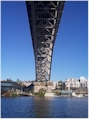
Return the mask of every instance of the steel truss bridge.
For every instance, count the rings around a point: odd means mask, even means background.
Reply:
[[[65,2],[66,1],[26,1],[26,5],[27,9],[28,17],[31,33],[33,46],[35,59],[36,73],[36,81],[49,81],[50,79],[51,68],[52,58],[53,50],[56,37],[58,30],[58,29],[62,15]]]

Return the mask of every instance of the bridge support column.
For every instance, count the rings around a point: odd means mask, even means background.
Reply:
[[[50,79],[51,67],[52,59],[53,49],[57,33],[59,25],[60,20],[62,15],[64,5],[64,1],[27,1],[26,3],[28,15],[28,17],[30,25],[33,46],[35,58],[36,72],[36,80],[39,81],[49,81]]]

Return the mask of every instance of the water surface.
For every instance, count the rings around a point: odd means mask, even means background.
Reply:
[[[66,98],[56,97],[52,98],[38,97],[3,97],[5,98],[1,98],[1,117],[4,118],[88,118],[88,99],[87,97],[79,98]]]

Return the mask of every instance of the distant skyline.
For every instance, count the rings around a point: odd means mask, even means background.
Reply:
[[[56,40],[54,48],[53,55],[51,70],[51,80],[55,81],[62,80],[64,81],[67,78],[79,78],[83,76],[88,79],[88,1],[66,1],[65,4],[64,9],[60,23]],[[23,81],[26,80],[26,81],[31,80],[35,80],[36,75],[35,74],[35,64],[33,48],[32,43],[31,36],[28,19],[25,2],[23,1],[2,1],[1,4],[1,78],[2,80],[12,78],[10,79],[15,80],[19,79]]]

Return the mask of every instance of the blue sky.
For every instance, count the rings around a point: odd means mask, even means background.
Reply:
[[[81,76],[88,77],[88,2],[86,1],[73,1],[75,2],[70,1],[66,1],[64,8],[64,12],[63,12],[60,24],[57,35],[53,53],[52,65],[51,72],[51,80],[54,81],[63,80],[64,82],[66,78],[78,78]],[[14,2],[14,1],[7,2],[3,1],[2,3],[1,1],[1,79],[3,80],[9,78],[13,80],[17,80],[18,78],[23,81],[26,80],[26,81],[31,80],[35,80],[35,65],[34,54],[32,44],[31,36],[28,19],[25,2],[18,1]]]

